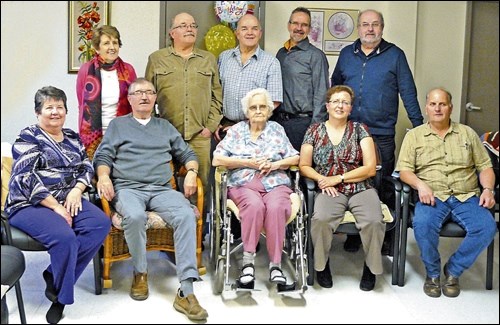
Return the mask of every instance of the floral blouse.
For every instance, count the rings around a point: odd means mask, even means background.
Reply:
[[[249,121],[242,121],[229,128],[227,134],[219,144],[214,152],[214,156],[219,155],[230,157],[248,159],[265,156],[271,161],[277,161],[286,158],[298,155],[300,153],[293,148],[282,126],[276,122],[272,121],[268,121],[263,131],[254,142],[251,138]],[[238,168],[230,171],[228,179],[228,187],[241,186],[251,181],[259,171],[252,168]],[[263,185],[267,192],[280,185],[285,185],[290,186],[291,182],[285,170],[278,170],[273,171],[268,175],[261,178]]]
[[[304,137],[303,144],[309,144],[313,146],[313,168],[320,174],[326,176],[332,176],[342,174],[355,169],[363,165],[363,156],[360,142],[363,138],[371,136],[366,125],[362,123],[356,122],[348,121],[343,137],[338,145],[332,144],[328,135],[325,122],[312,124],[308,129]],[[346,195],[352,195],[373,187],[371,179],[367,179],[362,182],[338,184],[337,187],[338,191]]]
[[[62,142],[56,142],[37,125],[32,125],[22,130],[12,147],[14,161],[11,178],[9,184],[9,192],[6,204],[6,212],[10,215],[24,207],[37,205],[51,194],[60,202],[64,202],[68,194],[79,181],[89,187],[94,174],[94,170],[77,133],[69,129],[63,128],[64,138]]]

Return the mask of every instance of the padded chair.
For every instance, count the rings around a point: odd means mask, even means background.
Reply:
[[[13,162],[13,158],[10,156],[10,152],[4,152],[5,143],[2,143],[2,155],[1,160],[2,164],[1,175],[1,181],[2,185],[1,194],[1,245],[7,245],[14,246],[23,251],[47,251],[47,248],[26,233],[15,227],[10,225],[8,217],[4,210],[4,206],[8,192],[8,183],[10,179],[11,171]],[[100,275],[101,271],[99,253],[94,256],[93,264],[94,268],[95,294],[99,296],[102,292],[102,287],[100,279]],[[15,287],[21,321],[23,324],[26,323],[26,319],[20,283],[18,281]]]
[[[402,209],[401,203],[402,189],[401,183],[395,177],[383,177],[381,170],[381,155],[376,145],[377,161],[377,173],[373,180],[376,188],[381,198],[382,211],[384,215],[383,221],[386,223],[386,235],[391,232],[391,242],[390,253],[393,257],[392,264],[392,285],[396,285],[398,280],[399,253],[400,235],[400,224]],[[317,191],[317,184],[311,179],[306,177],[302,177],[302,185],[305,190],[307,203],[308,218],[311,218],[314,210],[314,202]],[[359,230],[355,227],[355,218],[350,211],[346,211],[343,220],[340,224],[335,233],[340,233],[350,235],[359,234]],[[309,271],[308,284],[313,286],[315,270],[313,257],[314,255],[313,245],[308,245],[307,255],[311,258],[308,259],[308,267]],[[394,198],[395,202],[383,202],[384,197],[381,193],[382,189],[392,189],[394,192],[394,196],[388,195],[388,197]],[[309,222],[307,231],[308,237],[308,242],[312,243],[310,227],[312,222]]]
[[[412,222],[414,214],[414,203],[418,201],[418,193],[407,184],[402,181],[403,191],[403,209],[401,225],[401,238],[399,264],[398,286],[404,286],[407,239],[407,232],[408,228],[412,227]],[[466,236],[466,232],[459,224],[452,221],[447,221],[443,226],[440,232],[440,237],[447,237],[462,238]],[[486,278],[486,290],[492,290],[493,284],[494,245],[494,238],[487,249]],[[494,208],[490,209],[492,216],[494,219]]]
[[[112,281],[110,273],[111,263],[131,257],[121,225],[122,217],[112,207],[106,199],[101,198],[102,210],[111,218],[113,225],[110,232],[104,241],[103,258],[103,284],[104,288],[112,288]],[[175,249],[173,233],[173,228],[166,224],[162,218],[154,212],[148,211],[148,218],[146,226],[146,232],[147,238],[146,247],[147,251],[163,251],[167,253],[171,260],[175,262]],[[197,212],[196,239],[197,237],[196,250],[198,271],[200,275],[206,274],[206,269],[202,263],[202,244],[203,216],[204,193],[201,179],[197,177]],[[179,171],[175,173],[171,180],[172,189],[182,190],[183,180],[187,172],[183,166]],[[172,170],[174,170],[172,163],[171,165]]]
[[[24,325],[26,322],[24,311],[24,306],[19,281],[25,270],[25,259],[21,250],[13,246],[5,245],[1,245],[1,278],[2,290],[1,313],[1,324],[9,324],[9,313],[4,290],[3,286],[8,286],[7,293],[12,287],[16,287],[16,294],[18,301],[18,309],[20,313],[21,321]]]

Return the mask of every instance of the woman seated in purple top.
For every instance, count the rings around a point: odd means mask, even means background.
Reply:
[[[243,245],[243,265],[239,280],[240,284],[247,285],[255,280],[254,258],[261,231],[265,229],[267,249],[270,261],[269,269],[270,275],[269,279],[272,283],[285,284],[286,278],[281,269],[281,257],[285,234],[286,222],[291,213],[290,188],[291,182],[286,170],[291,166],[299,164],[299,153],[292,146],[282,126],[273,121],[269,121],[274,107],[272,100],[267,90],[260,88],[249,91],[242,101],[242,110],[248,120],[242,121],[236,124],[229,129],[226,136],[218,145],[214,152],[213,166],[224,166],[230,170],[228,181],[228,198],[234,201],[240,210],[241,230]]]
[[[38,90],[35,95],[35,114],[39,123],[23,128],[12,147],[14,161],[5,210],[8,215],[11,225],[25,232],[45,246],[50,256],[50,264],[42,274],[46,284],[45,296],[53,303],[46,314],[47,323],[56,324],[61,320],[65,306],[74,303],[74,286],[84,270],[101,246],[110,229],[110,220],[99,208],[88,201],[82,194],[90,186],[94,174],[94,170],[77,133],[64,126],[68,111],[66,94],[60,89],[48,85]]]

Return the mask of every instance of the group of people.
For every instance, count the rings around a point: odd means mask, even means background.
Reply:
[[[319,286],[328,288],[333,286],[329,262],[332,237],[347,209],[355,215],[365,258],[360,290],[374,290],[377,275],[382,273],[382,255],[385,230],[379,196],[371,181],[376,172],[376,143],[381,153],[383,175],[390,175],[395,167],[395,128],[400,94],[414,128],[404,138],[397,166],[402,179],[418,191],[420,200],[416,207],[414,223],[415,235],[427,273],[424,290],[427,295],[456,297],[460,291],[458,279],[494,237],[496,226],[487,209],[494,205],[494,176],[488,156],[474,130],[450,120],[452,108],[451,94],[441,87],[427,93],[425,112],[429,121],[424,125],[414,81],[403,51],[382,38],[384,26],[383,14],[374,10],[361,11],[357,22],[359,39],[342,50],[330,81],[326,55],[308,41],[312,17],[308,9],[300,6],[292,11],[287,26],[290,36],[275,57],[258,47],[263,30],[257,17],[247,13],[238,22],[235,33],[239,43],[236,48],[224,51],[217,60],[212,53],[194,47],[199,27],[191,14],[181,12],[172,19],[169,34],[172,44],[151,54],[148,60],[144,78],[137,78],[134,68],[118,56],[122,43],[118,30],[112,26],[101,26],[94,32],[92,43],[98,54],[79,69],[76,86],[79,108],[78,133],[64,127],[68,111],[66,93],[52,86],[40,88],[35,95],[35,113],[39,122],[22,130],[13,146],[14,163],[6,207],[12,224],[34,237],[48,248],[50,264],[43,274],[46,285],[45,295],[52,302],[46,321],[55,325],[62,317],[65,306],[74,302],[74,285],[108,234],[111,226],[109,218],[83,195],[88,188],[95,187],[99,195],[109,200],[124,218],[122,224],[134,267],[130,296],[136,300],[148,299],[145,210],[155,210],[174,230],[179,287],[173,307],[193,321],[205,320],[209,315],[194,295],[193,282],[200,280],[196,264],[196,216],[190,204],[199,175],[208,196],[211,165],[229,168],[228,195],[240,209],[243,258],[239,282],[245,285],[255,280],[254,260],[261,231],[266,230],[270,282],[282,284],[287,281],[280,264],[287,217],[291,214],[290,181],[285,169],[299,164],[301,174],[317,182],[318,190],[311,219],[311,230],[316,276]],[[441,285],[438,246],[439,229],[449,217],[468,230],[468,236],[444,266],[445,282]],[[169,165],[172,160],[187,170],[183,194],[171,188],[169,181],[172,175]],[[355,240],[344,248],[355,251],[359,245]],[[213,137],[217,146],[212,154],[210,142]]]

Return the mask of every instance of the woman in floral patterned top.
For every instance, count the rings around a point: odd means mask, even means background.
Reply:
[[[269,121],[274,106],[269,93],[263,87],[251,91],[241,100],[243,112],[248,120],[240,122],[229,128],[226,137],[218,144],[214,153],[213,166],[224,166],[231,170],[228,181],[228,197],[238,206],[240,213],[242,238],[244,251],[243,256],[243,265],[238,285],[249,288],[253,288],[255,271],[254,266],[254,258],[261,231],[265,228],[266,234],[266,242],[270,263],[269,267],[270,275],[269,279],[272,283],[285,284],[286,279],[281,269],[281,257],[285,234],[286,222],[291,213],[290,188],[291,182],[285,170],[293,165],[297,165],[299,160],[298,151],[293,148],[282,126],[273,121]]]
[[[347,86],[334,86],[327,91],[326,106],[329,116],[328,121],[311,125],[305,135],[301,149],[299,166],[301,174],[317,182],[319,190],[315,200],[311,224],[311,233],[314,250],[314,265],[317,275],[317,280],[320,286],[328,288],[332,287],[332,279],[328,259],[334,232],[342,221],[345,211],[349,210],[354,214],[365,252],[365,263],[360,286],[360,290],[369,291],[375,287],[376,275],[382,273],[381,247],[385,231],[379,197],[370,180],[376,173],[376,151],[374,143],[366,125],[348,120],[354,98],[353,90]]]

